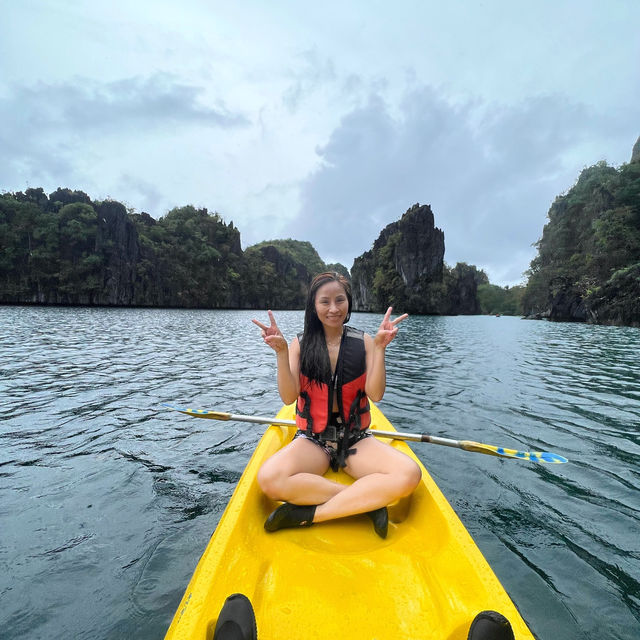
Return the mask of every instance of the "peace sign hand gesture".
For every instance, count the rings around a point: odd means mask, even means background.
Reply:
[[[386,348],[390,342],[394,339],[398,332],[398,324],[407,318],[408,314],[405,313],[394,320],[389,320],[392,312],[392,307],[389,307],[387,310],[376,335],[374,338],[374,344],[378,347]]]
[[[254,319],[251,321],[255,324],[262,330],[261,334],[265,343],[277,353],[287,350],[287,342],[277,325],[273,314],[271,310],[268,310],[268,313],[270,321],[270,326],[267,326]]]

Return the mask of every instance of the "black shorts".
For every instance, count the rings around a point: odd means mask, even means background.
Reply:
[[[304,438],[312,442],[322,449],[327,454],[331,468],[335,471],[346,465],[346,458],[357,451],[351,448],[360,441],[373,435],[369,430],[363,430],[350,432],[347,437],[345,442],[341,444],[344,434],[343,426],[337,429],[336,439],[322,439],[319,434],[310,434],[305,431],[298,430],[293,439]]]

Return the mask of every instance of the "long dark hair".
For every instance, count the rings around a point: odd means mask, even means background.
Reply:
[[[331,376],[330,363],[322,324],[316,313],[315,302],[318,289],[329,282],[337,282],[344,288],[348,303],[348,312],[344,321],[345,325],[350,319],[352,307],[352,296],[350,282],[343,276],[335,272],[325,272],[315,276],[311,284],[307,298],[305,310],[303,338],[301,344],[300,366],[310,380],[317,383],[329,383]]]

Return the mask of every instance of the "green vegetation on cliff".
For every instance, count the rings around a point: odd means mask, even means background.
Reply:
[[[478,285],[478,298],[480,306],[480,310],[482,314],[495,314],[515,316],[522,315],[522,299],[525,290],[525,286],[501,287],[487,282]]]
[[[210,214],[206,209],[197,209],[191,205],[173,209],[158,221],[145,214],[134,214],[127,216],[134,224],[140,246],[139,257],[135,265],[134,304],[144,304],[178,306],[218,307],[238,306],[241,297],[239,283],[246,268],[242,256],[239,231],[231,224],[227,225],[217,213]]]
[[[94,203],[84,192],[59,189],[48,196],[42,189],[29,189],[24,192],[0,194],[0,302],[19,303],[162,306],[216,308],[302,308],[311,276],[328,268],[309,243],[287,240],[266,242],[242,251],[239,232],[232,223],[226,224],[218,214],[190,206],[175,208],[157,221],[148,214],[128,211],[121,203],[110,200]],[[343,265],[333,265],[345,272]]]
[[[565,194],[557,198],[550,208],[542,237],[537,244],[538,254],[531,264],[529,278],[523,299],[524,311],[530,315],[537,315],[557,320],[574,320],[602,323],[640,326],[640,163],[626,164],[617,169],[601,162],[583,170],[576,184]]]
[[[310,242],[290,239],[281,239],[279,240],[264,241],[248,248],[247,251],[255,251],[263,249],[265,247],[275,247],[281,253],[290,257],[294,262],[305,265],[310,273],[317,274],[328,268],[322,260],[315,249]]]
[[[288,239],[261,242],[246,249],[245,254],[249,268],[248,273],[250,277],[243,281],[245,299],[249,302],[249,306],[290,309],[304,307],[309,284],[314,275],[326,270],[326,266],[310,243]],[[261,300],[265,304],[256,304]]]

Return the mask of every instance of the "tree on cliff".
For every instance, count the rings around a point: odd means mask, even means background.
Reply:
[[[495,314],[515,316],[522,315],[522,298],[526,287],[520,285],[509,287],[502,287],[486,282],[478,285],[478,298],[480,305],[480,310],[482,314]]]
[[[583,170],[576,183],[567,193],[556,198],[548,213],[548,221],[537,244],[538,254],[531,263],[523,303],[526,314],[546,316],[556,320],[572,320],[618,324],[640,325],[640,175],[640,162],[634,162],[615,168],[601,162]]]
[[[98,277],[103,257],[96,249],[97,214],[92,205],[82,201],[65,204],[59,200],[51,201],[41,189],[30,189],[13,197],[5,193],[0,198],[0,244],[2,248],[0,262],[0,298],[6,301],[65,301],[71,294],[88,303],[99,288]],[[57,300],[49,300],[49,292],[56,290]]]
[[[93,202],[85,192],[59,188],[49,195],[40,188],[0,196],[0,302],[105,305],[167,306],[213,308],[302,308],[311,277],[327,268],[310,243],[287,239],[263,242],[242,252],[239,232],[232,223],[226,224],[218,214],[190,206],[174,208],[157,221],[146,213],[133,213],[116,201]],[[337,269],[347,272],[343,265],[333,265]]]
[[[210,214],[206,208],[197,209],[191,205],[172,209],[156,223],[150,216],[143,214],[134,218],[140,241],[141,259],[139,263],[138,280],[147,293],[139,298],[138,302],[173,306],[220,307],[236,306],[240,296],[238,282],[242,268],[242,253],[240,247],[240,233],[231,225],[226,225],[217,213]]]

